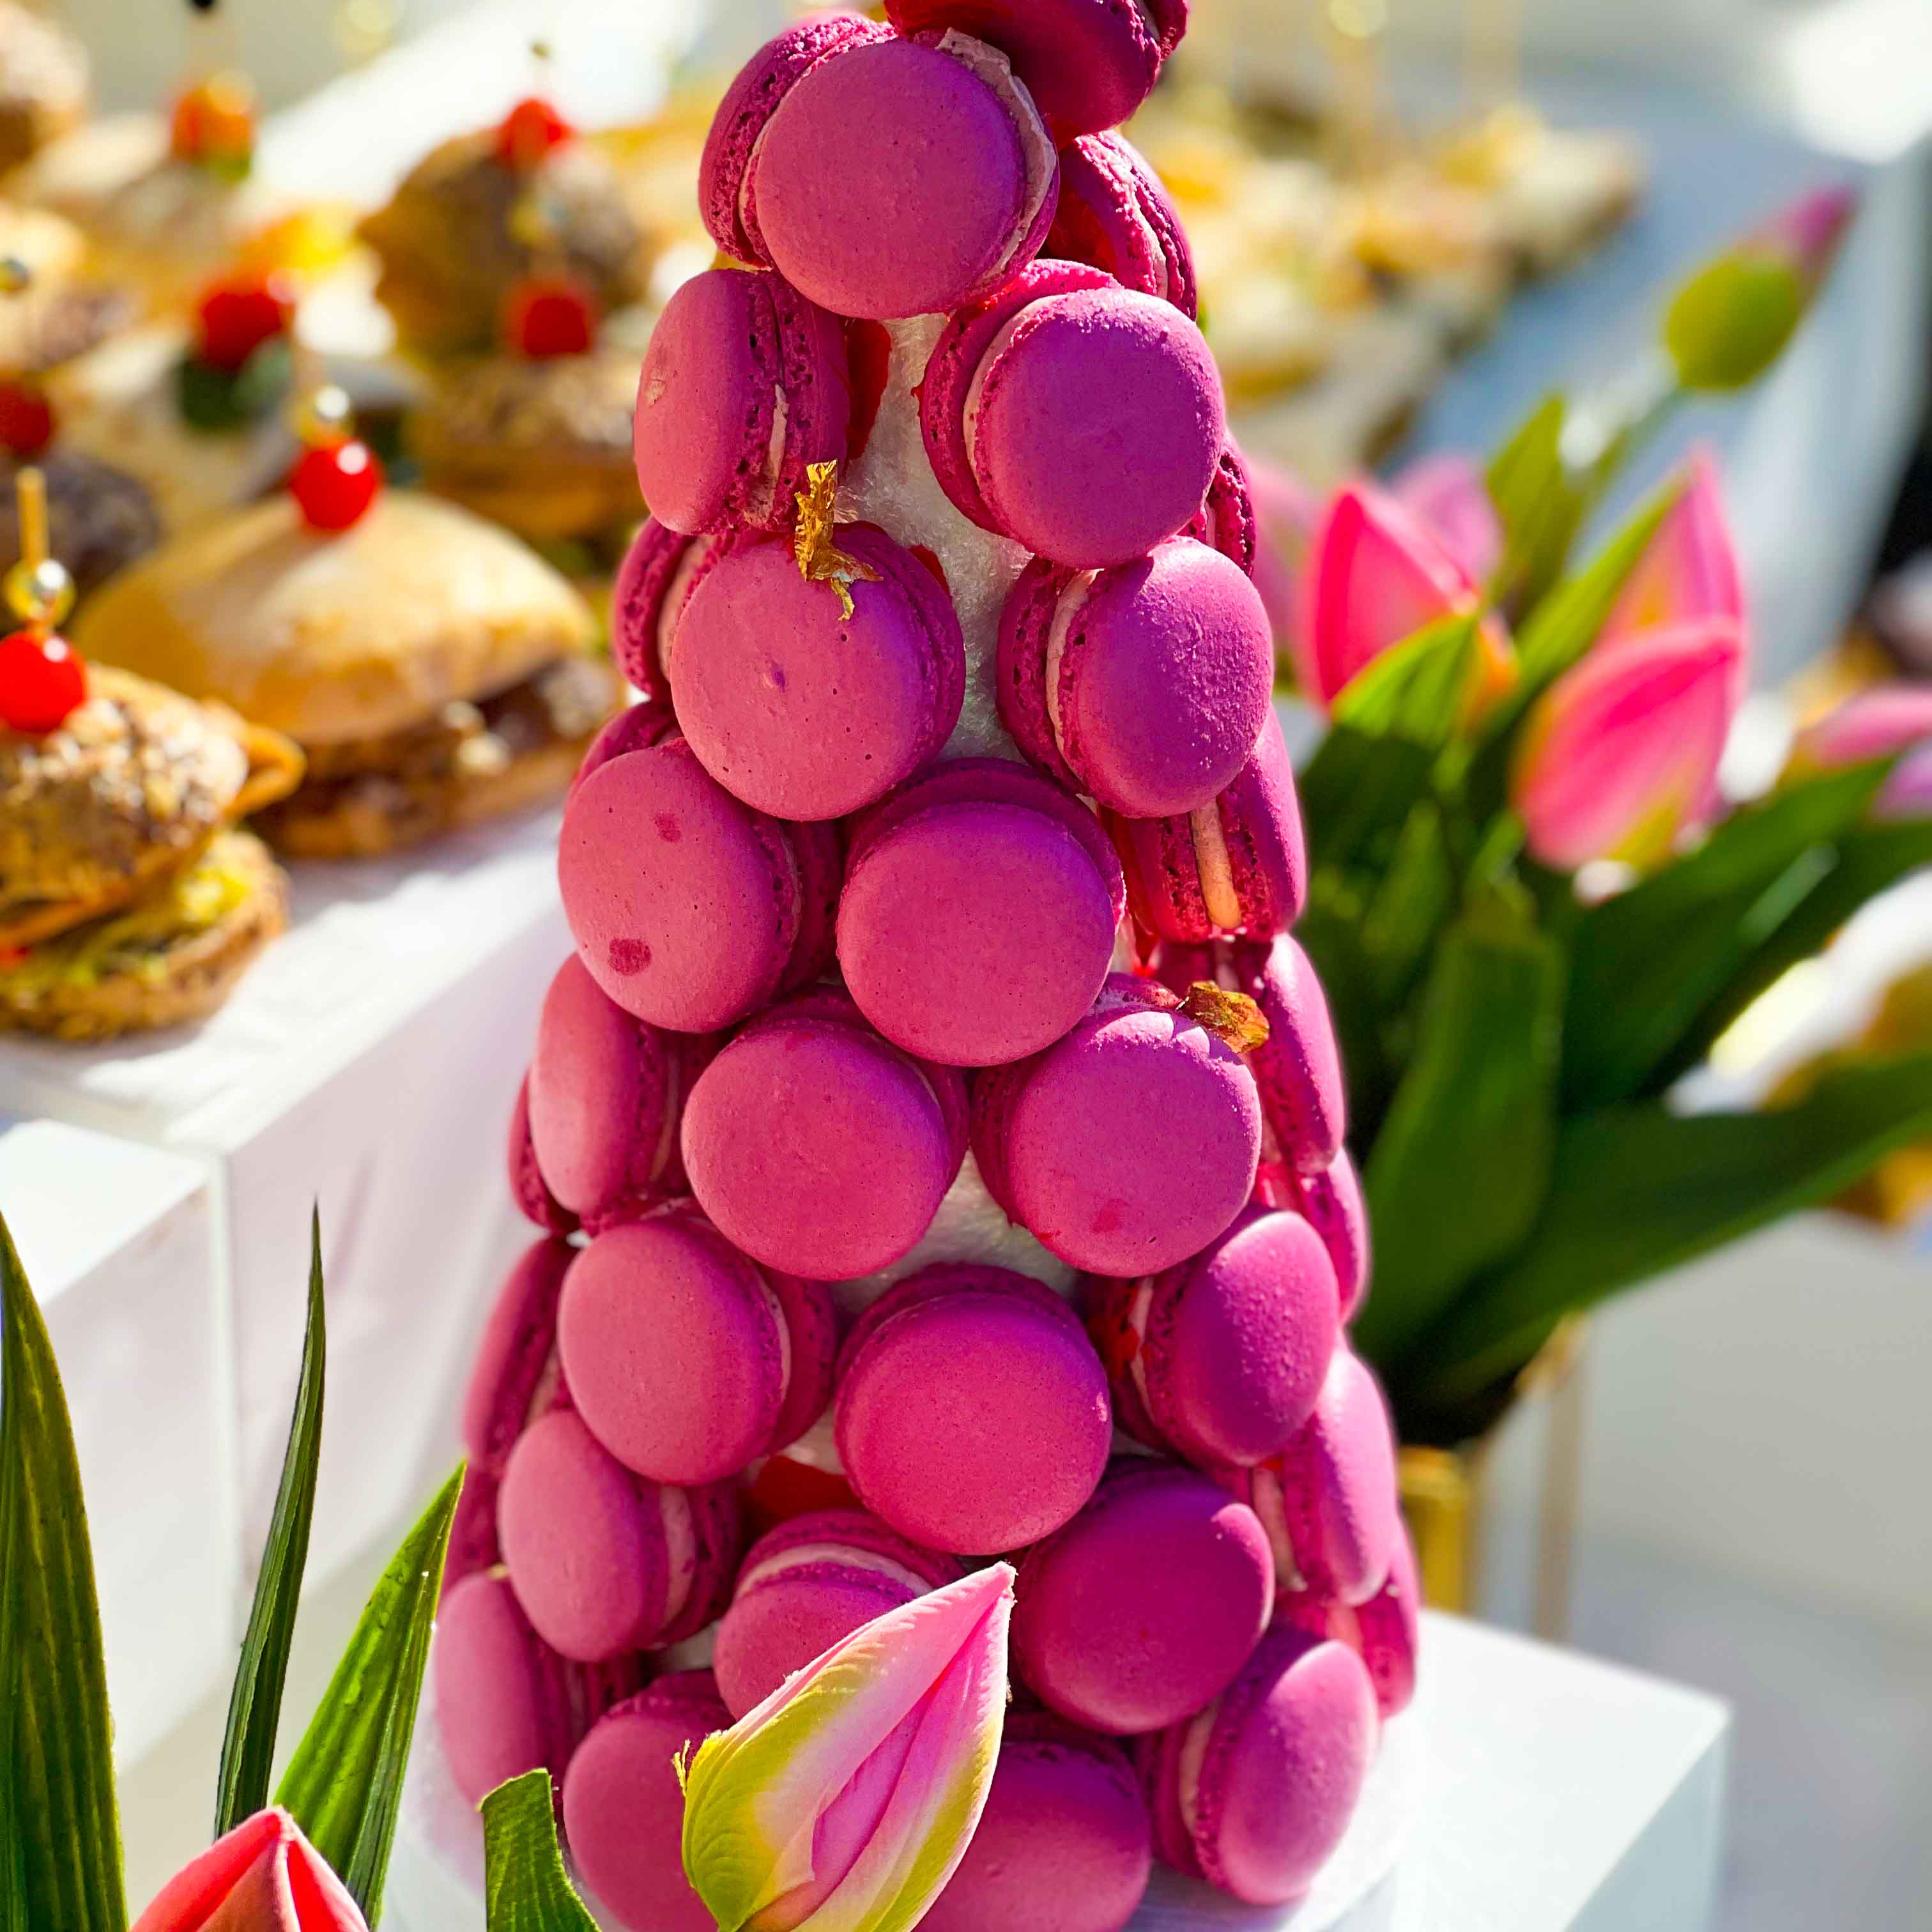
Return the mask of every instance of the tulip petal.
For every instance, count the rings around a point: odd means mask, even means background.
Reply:
[[[1392,482],[1392,492],[1438,539],[1444,550],[1473,583],[1486,584],[1502,561],[1506,536],[1481,466],[1461,452],[1442,452],[1420,457],[1406,466]]]
[[[1932,740],[1903,757],[1873,803],[1873,817],[1883,821],[1899,821],[1932,818]]]
[[[1858,693],[1801,734],[1794,749],[1796,760],[1807,768],[1826,770],[1892,755],[1923,740],[1932,741],[1932,686],[1894,682]]]
[[[131,1932],[368,1932],[359,1909],[286,1812],[278,1808],[258,1811],[220,1838],[168,1882],[136,1922]]]
[[[1640,631],[1665,625],[1679,626],[1709,618],[1726,619],[1744,635],[1745,615],[1742,586],[1714,463],[1708,452],[1700,448],[1690,460],[1685,484],[1629,576],[1599,635],[1599,648]]]

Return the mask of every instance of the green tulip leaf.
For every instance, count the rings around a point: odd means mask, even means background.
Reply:
[[[278,1492],[231,1695],[218,1778],[214,1835],[219,1838],[268,1804],[277,1733],[314,1514],[322,1430],[326,1364],[326,1316],[318,1214],[312,1214],[310,1265],[304,1347],[292,1419]]]
[[[1429,794],[1434,759],[1422,746],[1400,737],[1377,736],[1338,722],[1330,729],[1297,780],[1314,868],[1348,868],[1379,863],[1417,801]]]
[[[1805,1100],[1791,1107],[1756,1113],[1676,1116],[1656,1102],[1610,1108],[1564,1120],[1558,1136],[1546,1209],[1528,1240],[1510,1259],[1462,1297],[1416,1342],[1406,1366],[1426,1400],[1449,1405],[1482,1389],[1527,1360],[1556,1320],[1836,1195],[1894,1150],[1932,1136],[1932,1053],[1922,1052],[1880,1064],[1844,1067],[1826,1075]]]
[[[1432,800],[1424,800],[1415,804],[1396,841],[1387,871],[1381,877],[1364,910],[1360,924],[1361,943],[1376,998],[1383,1007],[1391,1007],[1403,999],[1422,969],[1432,944],[1456,904],[1456,884],[1442,811]]]
[[[277,1796],[350,1891],[372,1927],[377,1919],[438,1603],[451,1525],[464,1477],[460,1466],[400,1546],[370,1597],[316,1714],[288,1766]]]
[[[1364,1180],[1376,1239],[1376,1288],[1357,1323],[1355,1344],[1372,1362],[1393,1363],[1472,1278],[1514,1253],[1543,1208],[1556,1127],[1556,1096],[1564,971],[1561,950],[1514,908],[1492,898],[1464,915],[1442,938],[1423,1001],[1413,1052],[1370,1156]]]
[[[0,1220],[0,1929],[16,1932],[122,1932],[127,1921],[100,1623],[85,1504],[71,1424],[48,1331],[3,1220]]]
[[[506,1781],[486,1796],[481,1806],[484,1832],[486,1932],[597,1932],[597,1927],[568,1879],[559,1846],[550,1774],[541,1767]]]
[[[1373,737],[1394,736],[1430,750],[1439,749],[1454,736],[1480,651],[1475,613],[1441,619],[1372,659],[1336,697],[1332,709],[1335,722]]]
[[[1799,271],[1788,259],[1762,249],[1742,248],[1721,254],[1684,282],[1669,304],[1663,326],[1663,340],[1684,388],[1694,391],[1735,392],[1754,382],[1781,354],[1803,317],[1808,302],[1806,286]]]
[[[1562,575],[1591,498],[1589,492],[1569,474],[1561,448],[1567,411],[1564,397],[1554,392],[1544,398],[1492,458],[1486,472],[1487,488],[1505,532],[1504,555],[1489,589],[1492,602],[1510,609],[1530,613]]]

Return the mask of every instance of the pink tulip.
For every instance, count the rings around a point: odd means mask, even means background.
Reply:
[[[1406,466],[1392,481],[1391,492],[1428,528],[1469,578],[1478,584],[1487,584],[1502,561],[1507,538],[1482,466],[1463,453],[1444,452],[1424,455]]]
[[[258,1812],[217,1841],[166,1884],[132,1928],[132,1932],[368,1932],[365,1921],[356,1902],[286,1813],[278,1808]]]
[[[1708,451],[1699,448],[1690,458],[1684,488],[1666,514],[1625,584],[1598,638],[1598,649],[1657,626],[1683,626],[1706,619],[1727,620],[1743,636],[1745,616],[1742,582],[1714,461]]]
[[[1315,538],[1302,584],[1301,620],[1294,638],[1298,678],[1307,697],[1326,706],[1376,657],[1438,620],[1476,611],[1481,598],[1476,581],[1408,506],[1387,490],[1364,479],[1345,487],[1331,500]],[[1481,660],[1466,703],[1466,714],[1475,715],[1514,680],[1514,656],[1506,634],[1492,616],[1480,624]]]
[[[1928,740],[1900,760],[1872,806],[1873,816],[1882,820],[1898,820],[1932,818],[1932,740]]]
[[[1828,272],[1860,202],[1856,189],[1840,184],[1813,190],[1785,205],[1750,236],[1744,244],[1782,256],[1796,268],[1808,290],[1816,290]]]
[[[1872,806],[1874,817],[1889,820],[1932,816],[1932,686],[1899,683],[1880,686],[1853,696],[1798,736],[1792,760],[1799,769],[1828,770],[1904,753]]]
[[[1736,622],[1718,616],[1652,630],[1598,645],[1543,694],[1526,726],[1518,753],[1512,794],[1532,854],[1547,866],[1570,872],[1594,860],[1611,859],[1641,868],[1663,861],[1684,832],[1708,820],[1717,803],[1716,771],[1744,684],[1745,650]]]

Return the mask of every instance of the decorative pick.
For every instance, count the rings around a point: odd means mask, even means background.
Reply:
[[[1250,1052],[1265,1044],[1270,1036],[1270,1024],[1256,1002],[1247,994],[1226,990],[1210,981],[1192,982],[1180,1003],[1180,1010],[1240,1054]]]
[[[807,581],[831,584],[839,599],[842,616],[851,617],[854,607],[849,586],[855,582],[878,582],[878,572],[838,548],[836,542],[836,494],[838,463],[832,460],[807,465],[808,489],[794,494],[799,512],[794,550],[802,575]]]
[[[361,519],[381,492],[385,475],[380,460],[356,436],[351,400],[340,387],[328,380],[316,352],[296,335],[291,337],[295,379],[290,425],[304,447],[289,477],[289,488],[310,528],[331,533],[346,530]]]
[[[22,556],[4,579],[4,595],[9,610],[37,638],[45,640],[71,610],[76,595],[72,578],[64,567],[50,554],[47,500],[44,473],[31,465],[20,470],[16,480]]]
[[[17,459],[33,459],[52,441],[57,423],[45,388],[28,368],[0,374],[0,448]],[[21,256],[0,256],[0,296],[24,296],[32,286],[34,278],[31,266]]]
[[[15,478],[22,556],[0,582],[0,594],[21,627],[0,639],[0,727],[37,735],[55,730],[87,698],[86,667],[56,628],[72,608],[76,591],[69,572],[50,554],[47,502],[44,475],[31,465],[21,470]]]

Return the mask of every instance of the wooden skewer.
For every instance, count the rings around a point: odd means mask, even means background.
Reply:
[[[21,559],[5,576],[4,596],[10,610],[35,636],[44,638],[63,620],[72,608],[75,591],[68,572],[50,554],[49,515],[44,476],[38,466],[29,465],[19,471],[15,482],[21,546]]]

